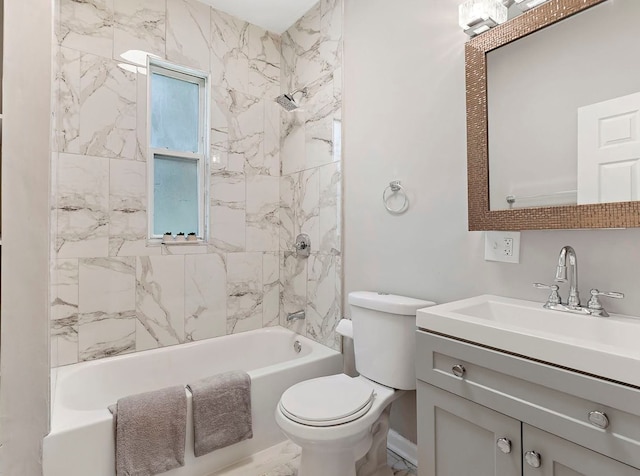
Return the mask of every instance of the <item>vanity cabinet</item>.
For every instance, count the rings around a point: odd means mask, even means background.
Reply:
[[[418,455],[420,476],[605,476],[640,476],[640,389],[510,354],[428,332],[418,331],[417,342]]]

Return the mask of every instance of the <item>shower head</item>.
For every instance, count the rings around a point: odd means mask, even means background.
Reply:
[[[286,111],[290,112],[300,107],[299,106],[294,99],[294,95],[298,93],[302,93],[302,97],[305,97],[307,94],[307,88],[302,88],[304,89],[299,89],[287,94],[287,93],[281,95],[276,98],[276,102],[286,110]]]

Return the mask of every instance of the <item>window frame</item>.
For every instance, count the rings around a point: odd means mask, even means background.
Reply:
[[[163,243],[163,235],[154,235],[154,214],[155,206],[154,199],[155,183],[154,168],[156,156],[181,160],[197,161],[198,227],[197,241],[201,243],[207,243],[209,234],[209,205],[210,137],[210,88],[211,80],[210,73],[168,62],[160,59],[147,56],[146,120],[147,172],[147,239],[149,243]],[[152,147],[151,133],[152,95],[152,77],[154,73],[199,85],[198,152],[187,152],[164,148]],[[183,230],[171,230],[174,234]]]

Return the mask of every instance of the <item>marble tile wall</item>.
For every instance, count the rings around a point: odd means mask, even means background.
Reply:
[[[305,322],[295,322],[292,327],[311,338],[331,347],[340,348],[334,329],[342,314],[341,217],[342,178],[341,173],[342,18],[343,0],[322,0],[282,35],[281,78],[281,92],[289,92],[299,88],[307,88],[308,94],[299,100],[300,109],[290,112],[281,110],[280,158],[281,162],[280,197],[281,324],[286,326],[286,314],[304,309],[306,313]],[[293,251],[295,239],[299,233],[309,234],[313,251],[308,259],[298,258]]]
[[[286,313],[305,308],[308,318],[299,331],[329,346],[338,346],[333,330],[340,312],[340,126],[341,0],[323,0],[281,37],[193,0],[57,0],[55,63],[54,151],[52,155],[52,295],[51,313],[52,365],[56,366],[208,338],[284,323]],[[212,80],[211,125],[210,227],[208,244],[181,247],[147,245],[146,71],[129,57],[131,50],[142,50],[174,63],[210,72]],[[285,115],[273,99],[282,92],[302,85],[310,87],[303,111]],[[297,232],[310,233],[315,248],[311,258],[302,262],[290,252]]]

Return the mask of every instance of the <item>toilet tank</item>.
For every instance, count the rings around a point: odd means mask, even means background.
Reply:
[[[350,306],[353,329],[354,348],[356,369],[362,375],[373,381],[392,388],[412,390],[416,388],[415,362],[416,320],[416,310],[436,304],[433,302],[395,295],[381,293],[360,291],[350,293],[348,301]]]

